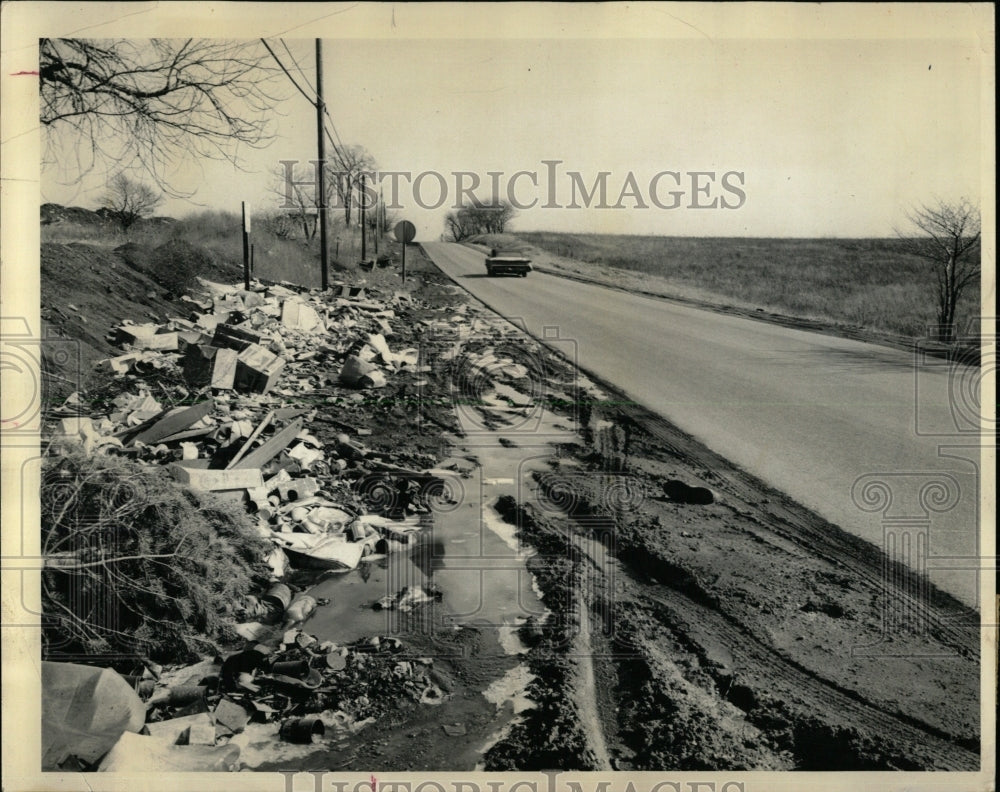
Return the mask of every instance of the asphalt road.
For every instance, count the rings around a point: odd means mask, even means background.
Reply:
[[[557,328],[562,352],[570,339],[581,368],[612,384],[630,398],[664,417],[720,454],[846,530],[891,551],[967,604],[979,607],[978,436],[968,417],[978,411],[978,370],[903,351],[694,308],[536,272],[526,277],[486,278],[482,253],[463,245],[424,242],[424,250],[444,272],[480,300],[543,340]]]

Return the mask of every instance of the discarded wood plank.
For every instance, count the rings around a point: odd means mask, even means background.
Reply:
[[[209,399],[191,407],[169,414],[132,438],[131,443],[141,442],[149,445],[189,427],[194,423],[210,413],[214,405],[214,400]]]
[[[189,466],[181,463],[173,463],[170,467],[171,472],[175,479],[187,485],[193,489],[206,491],[245,490],[263,486],[263,478],[259,469],[222,470]]]
[[[154,425],[160,420],[169,414],[170,410],[163,410],[159,414],[152,417],[135,426],[129,426],[119,431],[114,433],[114,437],[122,438],[139,433]]]
[[[374,470],[407,477],[415,479],[432,478],[439,478],[439,477],[425,471],[420,471],[391,464],[380,462],[369,458],[368,466]]]
[[[241,352],[250,346],[255,344],[259,345],[261,341],[261,336],[231,325],[221,324],[216,327],[212,342],[213,346],[231,349]]]
[[[250,449],[253,443],[274,417],[274,411],[270,411],[255,429],[242,447],[226,467],[226,469],[232,469],[239,461]]]
[[[177,433],[160,439],[160,443],[166,444],[203,436],[210,434],[219,428],[215,425],[197,428],[182,431]]]
[[[298,419],[275,434],[275,435],[266,442],[239,461],[233,470],[237,470],[253,468],[258,469],[292,442],[302,429],[303,424],[302,419]]]

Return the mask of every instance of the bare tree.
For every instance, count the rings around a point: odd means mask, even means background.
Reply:
[[[122,173],[118,173],[110,181],[102,203],[102,210],[119,224],[123,231],[127,232],[138,220],[149,215],[163,200],[163,196],[151,187]]]
[[[302,238],[308,241],[316,236],[318,228],[318,212],[316,198],[316,186],[290,178],[284,166],[280,164],[273,173],[270,191],[280,199],[280,207],[276,212],[291,221],[298,224],[302,231]],[[334,188],[327,182],[328,202]],[[289,232],[286,236],[292,236]]]
[[[478,200],[457,210],[448,213],[445,218],[446,232],[457,242],[478,234],[503,233],[517,212],[509,202],[496,200],[487,204]]]
[[[277,238],[283,240],[295,239],[295,230],[298,225],[296,221],[288,212],[281,210],[276,210],[254,216],[253,222]]]
[[[117,169],[140,166],[164,189],[171,193],[169,178],[173,162],[180,158],[222,158],[239,165],[238,151],[241,146],[259,148],[269,144],[275,103],[282,99],[272,78],[278,73],[258,42],[234,42],[204,39],[94,40],[72,39],[40,39],[40,121],[46,133],[49,160],[65,161],[67,149],[75,155],[75,168],[82,173],[101,166]]]
[[[332,183],[337,199],[336,205],[343,209],[345,222],[349,227],[357,191],[360,186],[360,178],[362,174],[372,174],[377,168],[377,164],[373,156],[361,145],[354,144],[336,147],[329,167],[330,175],[328,182]]]
[[[477,203],[470,209],[475,223],[480,229],[480,233],[503,233],[509,223],[517,214],[515,209],[510,203],[500,200],[496,200],[488,204]]]
[[[939,339],[947,343],[953,339],[957,305],[967,287],[979,278],[981,270],[981,222],[979,209],[964,197],[957,204],[939,200],[934,205],[924,205],[908,213],[907,218],[919,232],[920,236],[897,234],[904,242],[906,251],[930,261],[933,265],[936,282],[936,303]]]
[[[445,222],[446,234],[450,236],[450,240],[454,242],[460,242],[472,236],[477,233],[471,222],[467,212],[463,209],[449,212],[445,218]]]

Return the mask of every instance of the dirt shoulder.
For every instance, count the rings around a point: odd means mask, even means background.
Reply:
[[[651,416],[601,413],[628,436],[628,453],[618,466],[594,452],[564,459],[539,479],[535,502],[504,504],[504,513],[541,552],[535,568],[558,556],[559,575],[538,575],[553,604],[582,598],[590,612],[587,621],[563,606],[557,619],[562,636],[532,651],[537,676],[544,681],[587,677],[592,663],[602,732],[615,769],[766,769],[779,770],[976,769],[979,764],[979,616],[939,592],[915,602],[907,582],[883,589],[880,550],[852,539],[711,455]],[[536,695],[551,711],[534,713],[492,756],[502,770],[544,740],[549,721],[565,713],[567,704],[542,684]],[[679,480],[713,489],[716,502],[700,505],[679,502],[665,494],[665,482]],[[576,752],[578,769],[598,767],[593,749]],[[578,644],[589,632],[590,655],[582,659]]]

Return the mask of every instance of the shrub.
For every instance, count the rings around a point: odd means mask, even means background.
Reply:
[[[42,598],[44,615],[43,643],[46,656],[65,654],[115,654],[146,657],[163,662],[189,660],[231,638],[236,614],[247,594],[265,584],[269,570],[264,561],[271,545],[258,536],[246,515],[210,495],[190,491],[173,481],[162,467],[142,465],[115,456],[85,456],[78,452],[45,460],[41,493],[41,538],[47,562],[43,575]]]
[[[154,250],[150,262],[150,276],[173,296],[179,296],[194,288],[198,276],[211,277],[214,268],[214,260],[209,252],[182,239],[171,239]]]

